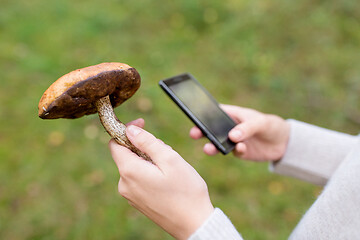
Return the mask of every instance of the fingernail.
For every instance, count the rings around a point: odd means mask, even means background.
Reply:
[[[137,136],[141,131],[142,130],[138,127],[133,125],[129,125],[131,126],[127,127],[127,133],[133,136]]]
[[[241,138],[242,134],[242,132],[240,130],[236,129],[232,131],[231,134],[233,138],[237,139]]]
[[[207,148],[212,147],[212,144],[210,143],[206,143],[204,146],[204,148]]]

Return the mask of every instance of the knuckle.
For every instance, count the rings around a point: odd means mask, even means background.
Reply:
[[[133,177],[134,173],[134,170],[128,165],[130,164],[124,164],[120,171],[121,178],[122,176],[124,179],[128,179]]]
[[[125,181],[120,180],[118,186],[118,191],[120,195],[127,199],[128,199],[129,192],[127,187],[125,183],[123,182]]]
[[[175,151],[171,146],[164,143],[163,145],[166,150],[168,151],[175,152]]]
[[[161,142],[162,141],[156,138],[152,139],[154,140],[148,142],[147,147],[149,149],[156,149],[159,145],[160,144],[165,145],[165,144]]]

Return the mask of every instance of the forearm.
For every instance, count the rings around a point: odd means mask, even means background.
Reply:
[[[355,145],[358,137],[330,130],[294,120],[287,120],[291,127],[289,140],[287,149],[281,160],[271,164],[271,170],[277,173],[290,176],[319,185],[324,185],[332,175],[344,158]]]

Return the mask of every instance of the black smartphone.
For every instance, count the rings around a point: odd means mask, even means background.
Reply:
[[[190,73],[185,73],[180,75],[176,76],[160,81],[159,84],[161,87],[168,95],[180,108],[194,123],[211,142],[215,145],[218,150],[224,154],[226,154],[233,150],[235,145],[228,137],[228,133],[236,124],[219,106],[218,102],[212,96]]]

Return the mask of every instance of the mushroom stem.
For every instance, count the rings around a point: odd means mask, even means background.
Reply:
[[[122,123],[116,116],[113,109],[109,96],[106,96],[96,101],[95,103],[98,113],[101,122],[105,129],[112,138],[114,138],[117,143],[128,148],[139,156],[143,158],[148,161],[152,162],[151,158],[146,154],[142,152],[131,143],[128,139],[125,132],[126,128],[125,124]]]

